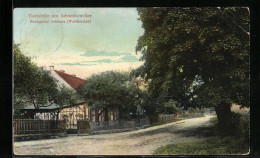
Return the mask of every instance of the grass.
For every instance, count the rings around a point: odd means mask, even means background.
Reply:
[[[187,141],[180,143],[163,146],[155,150],[154,154],[159,155],[226,155],[247,154],[249,151],[249,143],[248,139],[245,139],[245,137],[237,135],[236,136],[232,135],[227,135],[220,130],[217,125],[217,118],[215,117],[210,120],[211,123],[212,124],[206,127],[201,127],[193,130],[181,131],[180,135],[181,134],[185,135],[187,137],[194,137],[201,138],[200,140],[188,141]]]
[[[165,155],[215,155],[244,154],[250,152],[248,151],[248,147],[245,143],[244,144],[242,139],[237,139],[231,136],[227,137],[215,136],[217,137],[213,137],[203,140],[193,141],[189,141],[177,144],[173,144],[167,145],[157,149],[154,154]]]

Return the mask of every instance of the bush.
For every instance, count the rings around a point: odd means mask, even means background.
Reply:
[[[232,129],[233,129],[232,133],[238,136],[241,136],[247,139],[249,136],[249,132],[250,120],[249,116],[244,114],[240,114],[232,112],[231,115],[232,113],[231,119],[232,117]]]
[[[249,141],[249,136],[250,120],[249,116],[245,115],[240,115],[237,119],[239,120],[237,121],[235,120],[233,121],[237,123],[235,124],[234,125],[234,129],[236,130],[235,134],[240,137],[241,137],[247,141]]]
[[[209,111],[209,109],[205,108],[201,108],[200,111],[202,113],[210,112]]]
[[[169,101],[164,103],[163,106],[162,110],[161,108],[161,113],[166,114],[173,114],[182,113],[182,109],[181,109],[175,105],[178,104],[173,100],[169,100]]]
[[[250,120],[249,116],[245,115],[242,115],[240,119],[239,128],[239,132],[240,130],[244,137],[245,137],[249,139],[250,125]]]
[[[210,110],[206,109],[207,108],[201,108],[195,107],[197,108],[188,108],[188,110],[182,112],[183,115],[184,113],[184,116],[196,117],[199,116],[204,116],[204,113]]]

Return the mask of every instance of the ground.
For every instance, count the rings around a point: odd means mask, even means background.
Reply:
[[[152,155],[156,149],[164,145],[187,141],[191,140],[206,139],[195,136],[197,135],[186,137],[188,136],[183,135],[183,131],[191,130],[199,127],[206,126],[210,124],[209,119],[216,116],[211,115],[207,115],[204,117],[188,119],[166,124],[151,127],[134,131],[119,133],[97,135],[81,136],[71,136],[63,138],[43,140],[30,141],[18,142],[14,142],[14,154],[19,155]]]

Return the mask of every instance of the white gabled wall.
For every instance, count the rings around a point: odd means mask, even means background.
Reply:
[[[58,80],[58,85],[60,86],[64,85],[66,87],[74,91],[75,91],[66,81],[57,74],[54,70],[50,70],[50,72],[51,76]]]

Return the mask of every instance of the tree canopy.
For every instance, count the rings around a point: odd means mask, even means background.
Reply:
[[[112,108],[119,109],[120,113],[118,114],[122,115],[126,115],[130,113],[131,112],[136,112],[136,104],[138,100],[138,93],[140,96],[141,92],[141,91],[134,82],[133,83],[127,72],[121,72],[107,71],[100,74],[93,75],[89,78],[87,78],[87,81],[85,85],[80,89],[79,88],[79,93],[87,100],[90,107],[94,109],[97,108]]]
[[[71,105],[75,103],[77,97],[73,91],[69,89],[64,86],[58,86],[57,82],[51,75],[50,77],[49,71],[38,68],[31,60],[31,58],[24,55],[19,48],[18,44],[14,44],[13,51],[13,55],[14,69],[13,74],[14,82],[13,80],[14,86],[14,109],[18,109],[26,105],[31,104],[37,109],[49,106],[55,103],[60,106],[67,105]]]
[[[249,12],[247,8],[138,8],[137,10],[143,25],[145,32],[139,39],[135,50],[142,53],[142,60],[145,60],[143,71],[146,75],[146,80],[150,80],[149,91],[153,98],[161,100],[165,102],[172,99],[186,106],[196,106],[201,105],[210,107],[213,106],[218,107],[224,104],[230,108],[231,103],[236,103],[243,106],[249,106]]]

